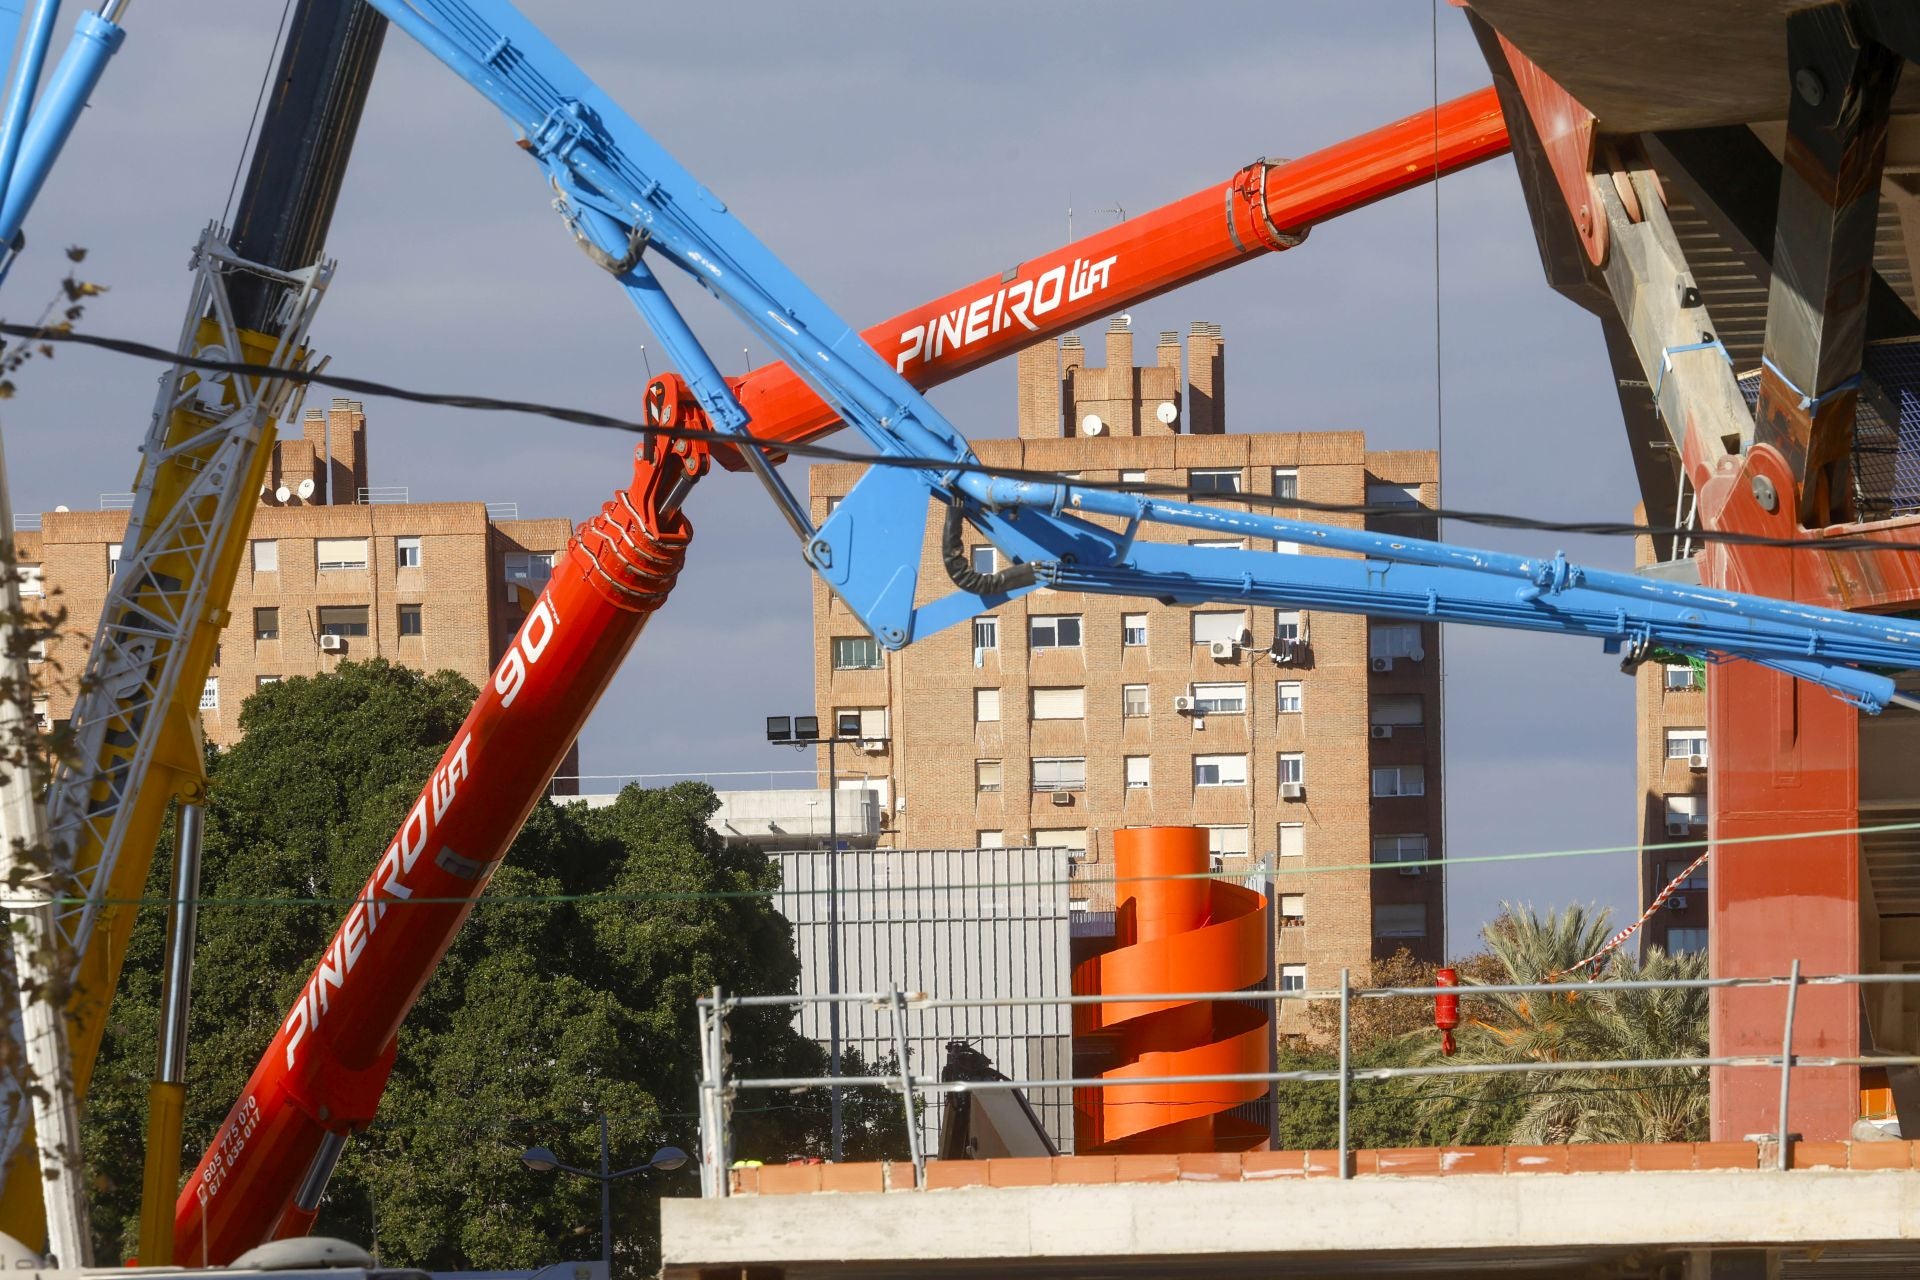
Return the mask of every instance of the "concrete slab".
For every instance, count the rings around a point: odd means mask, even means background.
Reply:
[[[665,1275],[684,1278],[760,1274],[790,1277],[984,1276],[1329,1275],[1376,1269],[1425,1274],[1640,1274],[1691,1249],[1785,1246],[1900,1248],[1920,1241],[1920,1177],[1910,1172],[1799,1171],[1797,1172],[1567,1173],[1549,1177],[1280,1178],[1258,1182],[1186,1182],[969,1188],[901,1195],[851,1194],[668,1200],[662,1203]]]

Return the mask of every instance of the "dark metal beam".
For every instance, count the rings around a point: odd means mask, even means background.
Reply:
[[[1787,17],[1790,95],[1785,163],[1782,167],[1756,440],[1780,452],[1797,484],[1796,509],[1803,526],[1816,527],[1853,519],[1851,451],[1860,368],[1864,344],[1889,106],[1902,64],[1898,55],[1862,34],[1846,4],[1828,4],[1794,12]]]

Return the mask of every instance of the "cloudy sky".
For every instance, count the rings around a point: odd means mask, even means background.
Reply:
[[[777,3],[529,0],[522,7],[856,328],[1064,241],[1070,205],[1078,234],[1218,182],[1256,155],[1295,156],[1428,106],[1435,54],[1428,0],[1358,0],[1341,6],[1257,3]],[[1439,193],[1440,387],[1435,382],[1435,207],[1426,189],[1320,227],[1301,250],[1260,260],[1134,310],[1140,332],[1211,319],[1224,325],[1232,430],[1363,429],[1375,448],[1432,448],[1443,408],[1447,504],[1609,520],[1629,514],[1635,493],[1597,324],[1544,286],[1510,160],[1447,179]],[[390,32],[330,238],[340,269],[314,332],[334,371],[432,389],[461,390],[636,414],[649,335],[616,289],[571,246],[536,175],[491,107],[399,33]],[[128,39],[28,224],[29,251],[0,300],[7,319],[29,319],[61,275],[60,245],[88,245],[87,272],[113,290],[90,309],[88,329],[172,345],[182,318],[190,244],[226,201],[281,6],[265,0],[133,4]],[[792,538],[751,479],[719,475],[690,504],[698,534],[675,598],[642,639],[583,737],[585,772],[619,774],[795,768],[763,743],[762,716],[810,705],[809,584]],[[1591,643],[1454,628],[1446,634],[1449,846],[1453,857],[1624,844],[1633,839],[1632,686]],[[369,403],[374,482],[408,486],[415,500],[517,501],[523,514],[584,518],[626,481],[629,440],[553,423]],[[68,351],[30,370],[4,417],[17,508],[86,507],[129,486],[158,371],[103,354]],[[1451,874],[1450,946],[1459,951],[1501,901],[1631,903],[1632,857],[1461,866]],[[1013,434],[1011,364],[973,373],[932,398],[971,437]],[[1627,567],[1628,544],[1455,528],[1453,540]],[[1438,63],[1442,98],[1476,89],[1489,78],[1459,12],[1440,5]],[[728,373],[766,354],[709,308],[693,307]]]

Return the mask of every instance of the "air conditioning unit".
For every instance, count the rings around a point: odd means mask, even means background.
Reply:
[[[1231,660],[1237,656],[1239,647],[1234,640],[1215,640],[1210,643],[1210,655],[1216,661],[1222,662]]]
[[[1370,737],[1376,739],[1390,739],[1393,735],[1393,727],[1388,724],[1375,724],[1370,727]]]
[[[1694,754],[1689,757],[1689,768],[1693,770],[1705,770],[1708,766],[1708,757],[1703,753],[1698,754]]]
[[[1194,708],[1194,698],[1189,695],[1176,695],[1173,701],[1174,711],[1178,714],[1184,714],[1191,713]]]
[[[1403,877],[1411,878],[1420,877],[1426,868],[1419,866],[1403,866],[1398,869],[1398,874]]]
[[[333,634],[322,634],[319,638],[319,647],[322,652],[343,652],[346,648],[346,642],[345,637]]]
[[[1689,909],[1690,900],[1687,895],[1677,894],[1668,899],[1666,906],[1669,910],[1682,911]]]
[[[1668,822],[1666,826],[1666,833],[1670,836],[1687,836],[1691,830],[1690,824],[1685,822]]]
[[[1282,800],[1304,800],[1305,788],[1303,783],[1292,782],[1280,784],[1280,795]]]
[[[1371,659],[1370,666],[1371,671],[1377,673],[1390,672],[1394,666],[1394,660],[1389,657],[1376,657]]]
[[[861,741],[861,749],[868,754],[879,754],[885,752],[888,743],[883,739],[870,739]]]
[[[1074,803],[1072,793],[1067,791],[1054,791],[1052,795],[1052,803],[1056,806],[1070,806]]]

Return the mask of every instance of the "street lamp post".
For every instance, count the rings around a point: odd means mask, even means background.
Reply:
[[[832,736],[820,737],[818,716],[767,717],[767,741],[800,749],[815,745],[827,746],[829,761],[827,880],[827,981],[829,997],[837,996],[840,990],[837,799],[838,792],[837,746],[849,742],[887,741],[862,737],[858,712],[841,714]],[[844,1157],[844,1124],[842,1090],[836,1085],[830,1085],[830,1155],[837,1162]],[[842,1056],[841,1007],[837,1000],[828,1000],[830,1079],[836,1080],[841,1076]]]
[[[689,1158],[685,1150],[672,1146],[662,1146],[648,1162],[617,1171],[611,1169],[608,1117],[603,1112],[599,1117],[599,1171],[572,1166],[560,1161],[550,1149],[543,1147],[529,1148],[520,1157],[523,1166],[535,1172],[563,1172],[597,1181],[600,1185],[602,1237],[602,1260],[610,1269],[613,1255],[612,1234],[611,1183],[631,1176],[654,1171],[670,1172],[685,1165]]]

